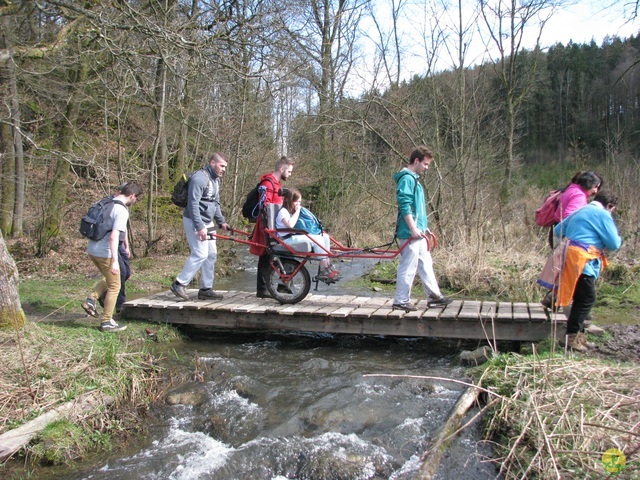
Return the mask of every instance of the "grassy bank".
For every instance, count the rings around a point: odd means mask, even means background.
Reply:
[[[19,456],[28,468],[19,473],[13,472],[15,462],[0,466],[0,478],[29,478],[31,469],[43,464],[69,464],[94,450],[107,451],[128,437],[139,432],[142,419],[150,403],[156,401],[161,391],[161,384],[167,373],[163,367],[161,349],[156,342],[171,342],[180,338],[174,328],[129,322],[127,330],[116,334],[105,334],[99,331],[96,321],[41,323],[31,321],[21,331],[0,331],[0,433],[3,433],[88,392],[98,391],[115,400],[96,413],[69,420],[61,420],[49,425]]]
[[[540,478],[600,479],[605,478],[637,479],[640,475],[640,462],[638,457],[640,410],[640,390],[638,384],[640,365],[617,363],[595,358],[589,358],[546,352],[527,355],[507,354],[499,356],[474,372],[477,381],[495,394],[488,396],[487,412],[484,417],[485,429],[494,451],[494,461],[505,479]],[[626,459],[611,462],[611,457],[603,454],[616,448],[626,454]]]

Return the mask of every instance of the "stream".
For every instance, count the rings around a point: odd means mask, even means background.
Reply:
[[[465,387],[453,382],[413,377],[425,376],[467,380],[456,359],[457,349],[438,340],[313,334],[235,333],[188,330],[189,342],[179,344],[178,358],[196,358],[201,380],[185,389],[192,395],[191,405],[157,405],[153,407],[146,437],[128,449],[61,478],[76,480],[84,479],[267,480],[302,479],[315,480],[414,479],[420,465],[420,457]],[[482,480],[496,477],[496,466],[483,460],[491,454],[474,424],[456,437],[443,459],[435,479]],[[233,275],[216,280],[215,289],[244,289],[255,284],[255,257],[248,257],[246,266]],[[372,264],[360,259],[354,262],[342,262],[337,265],[346,278],[362,275]],[[345,284],[320,287],[319,293],[353,293],[372,295],[376,293],[349,286]],[[468,413],[470,419],[478,410]]]

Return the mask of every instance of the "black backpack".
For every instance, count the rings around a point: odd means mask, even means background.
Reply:
[[[248,194],[242,208],[242,216],[250,221],[250,223],[255,223],[257,218],[262,210],[264,202],[264,198],[265,192],[260,192],[259,188],[262,182],[261,180]],[[265,180],[268,180],[272,185],[272,187],[275,191],[275,184],[273,180],[266,176]]]
[[[115,200],[113,196],[107,196],[92,205],[81,219],[79,231],[85,237],[91,240],[98,241],[105,237],[106,234],[111,231],[113,227],[113,223],[111,219],[111,213],[115,204],[119,204],[125,206],[121,201]]]
[[[188,198],[188,183],[190,179],[198,170],[186,174],[182,174],[178,181],[175,185],[172,192],[171,199],[172,203],[179,207],[184,208],[187,206]]]

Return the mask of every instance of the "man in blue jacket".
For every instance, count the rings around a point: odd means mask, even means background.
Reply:
[[[428,306],[447,306],[452,300],[443,296],[440,290],[433,269],[432,259],[426,237],[428,230],[428,222],[423,188],[419,181],[419,175],[425,172],[429,167],[434,155],[426,146],[420,146],[411,153],[408,165],[394,175],[397,200],[399,210],[397,224],[397,237],[402,242],[410,238],[414,239],[402,252],[397,272],[396,289],[392,308],[407,311],[416,311],[417,307],[410,302],[411,288],[417,271],[427,296]]]
[[[620,248],[622,241],[612,216],[618,201],[617,195],[607,190],[602,190],[596,194],[592,202],[574,212],[555,227],[554,232],[557,237],[567,239],[565,258],[560,280],[557,305],[565,307],[571,304],[567,325],[567,335],[564,344],[570,349],[581,352],[586,352],[589,345],[584,334],[584,323],[596,301],[595,281],[606,265],[605,249],[612,251]]]
[[[182,271],[171,285],[171,291],[180,298],[187,300],[188,296],[186,288],[199,270],[201,274],[200,287],[198,294],[198,299],[209,300],[221,300],[224,296],[213,291],[214,269],[217,256],[217,248],[215,239],[208,239],[208,228],[216,225],[226,231],[230,228],[221,212],[219,195],[220,181],[226,170],[227,161],[222,153],[214,153],[205,167],[191,176],[188,183],[188,196],[187,205],[183,213],[183,225],[191,252],[184,266]]]

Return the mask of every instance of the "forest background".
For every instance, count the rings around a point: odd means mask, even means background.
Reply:
[[[525,35],[539,36],[553,10],[564,2],[545,0],[518,2],[498,0],[446,4],[428,0],[421,6],[430,29],[415,29],[424,48],[421,56],[403,49],[399,24],[408,4],[397,2],[387,4],[388,20],[381,21],[368,0],[238,0],[216,2],[194,0],[0,1],[0,154],[2,158],[0,193],[0,228],[20,266],[63,252],[75,260],[58,265],[62,269],[76,269],[86,245],[77,232],[78,219],[90,204],[132,178],[144,184],[145,200],[132,208],[131,244],[137,258],[186,252],[179,209],[170,204],[169,193],[177,177],[202,165],[213,151],[223,152],[230,158],[222,189],[222,209],[230,223],[241,227],[240,209],[246,194],[283,153],[298,161],[288,184],[302,189],[304,198],[338,239],[362,246],[390,241],[397,214],[392,176],[416,145],[427,144],[437,158],[424,179],[432,230],[439,236],[436,264],[444,286],[463,295],[478,293],[520,301],[539,299],[534,277],[547,254],[546,231],[533,224],[534,213],[549,189],[564,186],[578,170],[595,169],[605,177],[605,185],[621,196],[616,220],[626,244],[616,258],[625,276],[636,263],[639,231],[638,146],[640,139],[640,37],[606,37],[602,43],[555,45],[547,49],[522,47]],[[480,63],[469,58],[469,46],[480,44],[488,52]],[[425,74],[403,78],[408,62],[423,64]],[[361,41],[375,39],[376,50],[365,55]],[[450,58],[451,68],[442,69],[439,59]],[[372,75],[361,76],[363,61]]]

